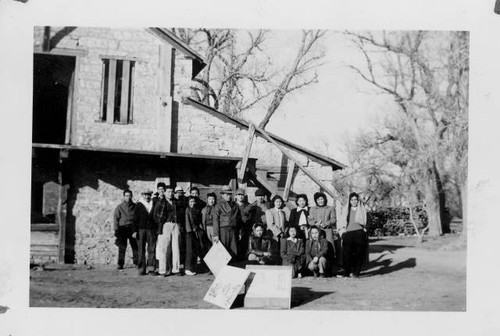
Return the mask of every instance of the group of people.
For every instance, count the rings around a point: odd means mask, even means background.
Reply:
[[[338,217],[334,206],[327,205],[327,195],[319,192],[314,195],[315,206],[311,207],[305,194],[296,195],[296,208],[289,209],[281,196],[275,195],[269,203],[264,190],[258,188],[255,194],[256,201],[251,204],[247,202],[245,191],[239,188],[235,193],[228,185],[220,189],[221,200],[212,192],[207,194],[206,202],[200,198],[198,187],[191,187],[189,196],[184,196],[184,191],[179,185],[175,188],[160,182],[153,198],[153,190],[144,190],[137,204],[132,201],[132,190],[123,191],[123,201],[114,211],[114,227],[118,252],[118,269],[123,269],[127,241],[132,246],[133,260],[140,275],[153,274],[160,276],[179,275],[196,275],[198,271],[208,270],[202,261],[212,244],[221,243],[232,256],[230,264],[238,265],[253,264],[292,266],[292,275],[299,278],[309,273],[316,277],[337,276],[358,277],[367,252],[367,215],[358,195],[352,192],[347,203]]]

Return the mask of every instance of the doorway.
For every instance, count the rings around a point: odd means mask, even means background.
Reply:
[[[33,97],[33,110],[32,143],[61,144],[65,144],[69,143],[69,130],[71,115],[72,95],[74,83],[74,77],[76,57],[45,54],[34,54]]]

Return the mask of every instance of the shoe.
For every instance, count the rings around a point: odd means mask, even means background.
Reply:
[[[191,270],[186,270],[185,273],[186,275],[191,276],[198,274],[195,272],[189,271]]]
[[[319,274],[317,273],[319,272],[315,271],[313,273],[315,278],[317,278]]]
[[[160,273],[156,276],[161,277],[167,277],[167,274],[162,274]]]
[[[144,270],[139,270],[138,273],[139,276],[143,276],[146,275],[146,272],[142,271]]]
[[[123,270],[123,265],[118,265],[117,268],[117,270]]]
[[[319,277],[322,278],[326,278],[325,274],[324,273],[320,273]]]
[[[297,275],[300,280],[302,278],[302,274],[301,273],[297,273],[299,274]]]

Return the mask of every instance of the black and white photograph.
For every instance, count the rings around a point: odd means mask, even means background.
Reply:
[[[229,295],[241,288],[233,307],[278,309],[462,311],[466,310],[466,240],[464,228],[468,141],[469,32],[460,31],[381,31],[263,30],[152,28],[136,29],[38,26],[34,28],[32,192],[31,196],[30,307],[217,308],[203,299],[224,263],[211,268],[205,257],[210,248],[218,244],[231,255],[227,267],[248,269],[247,265],[259,265],[257,272],[213,295]],[[263,293],[251,289],[262,280]],[[280,277],[292,279],[280,285]]]
[[[496,119],[491,105],[500,106],[492,79],[498,79],[500,47],[491,27],[500,26],[494,0],[486,14],[463,0],[447,13],[443,3],[428,11],[414,3],[399,15],[388,8],[405,8],[389,0],[386,7],[342,5],[337,13],[333,4],[290,4],[294,11],[286,14],[284,2],[233,5],[221,0],[219,10],[208,5],[164,4],[142,6],[125,1],[121,7],[105,0],[96,18],[83,2],[67,9],[55,0],[46,7],[28,1],[1,1],[6,10],[0,36],[13,49],[2,55],[1,91],[6,92],[3,140],[4,222],[8,228],[0,272],[0,321],[6,317],[8,334],[99,334],[104,333],[207,334],[283,332],[289,334],[324,332],[416,335],[437,328],[448,334],[494,335],[499,330],[495,320],[495,298],[495,233],[490,228],[495,220]],[[21,17],[25,7],[29,16]]]

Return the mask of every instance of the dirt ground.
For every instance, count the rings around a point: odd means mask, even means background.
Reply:
[[[332,278],[319,279],[308,277],[292,280],[292,309],[310,310],[443,311],[466,311],[466,246],[455,236],[446,236],[428,240],[421,244],[416,244],[416,237],[395,237],[370,240],[370,262],[365,266],[362,277],[356,279]],[[89,269],[79,266],[66,265],[44,270],[30,270],[30,307],[97,307],[120,308],[181,308],[220,309],[202,300],[205,294],[213,281],[214,277],[207,274],[199,274],[195,276],[172,276],[165,278],[150,276],[138,276],[136,270],[131,266],[119,271],[108,265]],[[236,309],[242,309],[237,301]]]

